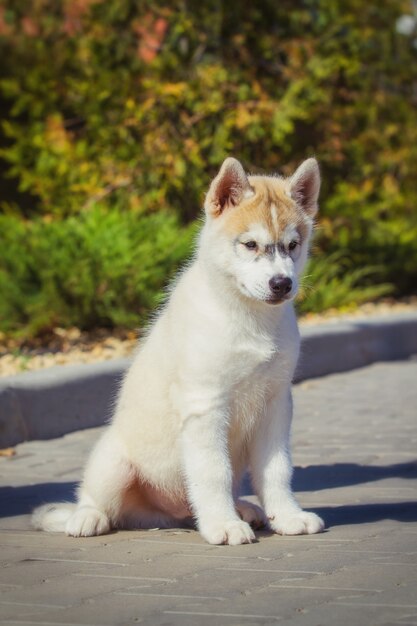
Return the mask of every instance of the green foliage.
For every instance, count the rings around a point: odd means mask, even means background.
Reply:
[[[12,215],[0,216],[0,229],[3,234],[4,245],[0,249],[0,292],[8,296],[0,299],[0,329],[7,332],[18,330],[21,336],[31,336],[59,325],[86,328],[94,326],[115,326],[134,327],[147,313],[162,301],[164,287],[171,278],[173,270],[189,251],[195,228],[180,229],[176,217],[162,212],[138,219],[134,214],[95,206],[77,218],[73,216],[61,220],[45,221],[39,218],[24,222]]]
[[[316,313],[335,308],[348,309],[361,303],[368,302],[389,294],[393,291],[392,285],[381,283],[381,268],[371,266],[352,268],[349,260],[337,251],[324,258],[316,258],[310,259],[303,277],[296,308],[302,313],[314,312]]]
[[[335,262],[334,251],[343,253],[343,270],[330,279],[335,300],[341,276],[354,275],[358,290],[374,284],[392,284],[399,294],[413,291],[417,282],[417,188],[415,170],[417,159],[417,57],[416,34],[402,34],[396,31],[397,19],[414,11],[410,0],[372,2],[324,0],[262,0],[244,5],[238,0],[210,0],[206,2],[150,0],[0,0],[0,55],[4,62],[0,90],[9,109],[2,125],[4,140],[0,155],[21,192],[32,195],[34,202],[19,205],[21,219],[35,219],[34,226],[20,220],[7,204],[0,205],[5,216],[13,212],[13,236],[0,230],[0,249],[6,244],[8,264],[14,249],[16,268],[31,266],[17,242],[20,231],[22,244],[30,231],[59,240],[61,229],[94,223],[97,202],[105,220],[120,214],[120,229],[131,218],[146,240],[148,219],[166,219],[181,241],[183,228],[197,217],[208,182],[224,158],[231,154],[241,159],[249,171],[290,173],[305,157],[315,154],[320,161],[324,180],[316,256],[329,266]],[[78,296],[70,316],[68,303],[48,312],[46,324],[80,320],[83,325],[128,323],[154,304],[150,293],[161,285],[145,277],[146,289],[135,291],[137,299],[126,296],[120,306],[110,295]],[[12,307],[13,291],[27,292],[31,307],[46,310],[39,293],[46,294],[46,270],[21,271],[22,283],[1,294],[1,300],[10,300],[7,327],[21,327],[31,316]],[[170,273],[180,259],[159,256],[163,274]],[[126,264],[117,277],[122,285],[132,280]],[[106,245],[114,244],[91,232],[90,255],[96,235]],[[326,306],[317,296],[313,307]],[[5,263],[6,252],[0,251],[0,263]],[[361,269],[378,266],[378,273]],[[145,271],[159,275],[158,267]],[[118,254],[125,258],[121,242]],[[1,264],[2,277],[9,273]]]

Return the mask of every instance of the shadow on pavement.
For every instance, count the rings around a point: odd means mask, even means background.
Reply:
[[[74,501],[75,490],[78,483],[74,482],[57,482],[55,483],[43,483],[32,485],[28,485],[17,487],[0,487],[0,518],[29,514],[33,508],[39,505],[52,502]]]
[[[408,523],[417,521],[417,501],[407,501],[403,502],[344,505],[332,507],[314,507],[313,511],[325,520],[326,528],[330,529],[335,526],[371,523],[378,522],[384,520],[392,520]]]
[[[295,468],[293,485],[296,491],[311,492],[371,482],[389,478],[417,478],[417,465],[414,461],[386,466],[368,466],[351,463],[339,463],[331,465],[319,465]],[[407,522],[417,521],[417,501],[406,501],[405,502],[348,504],[339,506],[313,508],[324,519],[327,527],[374,522],[386,519]],[[28,514],[38,505],[50,502],[74,501],[75,490],[78,482],[51,482],[17,487],[0,487],[0,518]],[[248,495],[253,493],[248,477],[246,475],[239,495]]]
[[[417,479],[417,462],[407,462],[384,466],[370,466],[353,463],[340,463],[325,465],[315,465],[304,467],[295,467],[293,484],[295,492],[310,492],[349,486],[353,486],[391,478]],[[333,526],[369,523],[385,520],[394,520],[402,522],[410,522],[417,521],[417,501],[405,501],[403,502],[347,504],[333,507],[314,507],[313,510],[325,520],[327,529]],[[239,495],[249,495],[253,493],[248,475],[246,474]],[[331,493],[325,498],[331,501]]]
[[[382,466],[361,465],[354,463],[338,463],[330,465],[315,465],[304,467],[295,467],[293,482],[294,491],[303,491],[308,492],[347,486],[357,485],[389,478],[401,478],[410,479],[417,478],[417,462],[407,462],[392,465]]]
[[[384,466],[374,466],[362,465],[354,463],[339,463],[324,465],[314,465],[294,468],[293,485],[294,491],[299,492],[308,492],[362,484],[389,478],[417,479],[417,462],[412,462],[408,462]],[[253,493],[249,476],[247,473],[243,479],[239,494],[242,495],[249,495]]]

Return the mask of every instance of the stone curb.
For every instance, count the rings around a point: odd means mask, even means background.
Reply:
[[[59,366],[0,379],[0,448],[9,447],[26,440],[55,438],[72,431],[102,425],[111,415],[118,389],[130,359],[119,359],[87,365]],[[296,374],[296,381],[354,369],[378,361],[403,359],[417,353],[417,312],[362,318],[348,322],[344,321],[301,328],[302,344],[300,361]]]

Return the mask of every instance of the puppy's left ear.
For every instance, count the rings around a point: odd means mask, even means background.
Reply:
[[[206,213],[214,217],[218,216],[225,210],[230,207],[238,205],[246,196],[253,193],[247,177],[242,165],[236,158],[228,157],[223,163],[218,174],[211,183],[204,205]]]
[[[318,199],[320,188],[320,175],[318,163],[315,158],[309,158],[303,162],[289,180],[290,190],[291,196],[295,201],[312,219],[316,214],[318,210]]]

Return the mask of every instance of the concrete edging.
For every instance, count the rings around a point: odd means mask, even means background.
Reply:
[[[101,425],[110,418],[115,399],[124,373],[129,363],[129,359],[120,359],[93,364],[59,366],[9,377],[0,378],[0,448],[9,447],[26,440],[55,438],[72,431]],[[349,370],[367,365],[377,361],[403,359],[417,353],[417,312],[362,318],[348,322],[344,321],[301,328],[302,344],[300,361],[296,374],[296,381]]]

